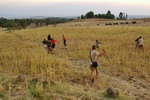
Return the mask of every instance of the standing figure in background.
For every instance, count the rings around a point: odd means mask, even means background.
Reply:
[[[48,40],[52,40],[51,35],[50,37],[50,33],[48,36]]]
[[[52,47],[51,40],[48,40],[47,44],[48,52],[48,53],[52,53]]]
[[[134,48],[141,48],[139,49],[143,48],[144,42],[143,43],[143,38],[141,36],[135,40],[136,44],[136,47]]]
[[[99,44],[101,44],[101,41],[100,43],[97,39],[95,44],[96,48],[99,48]]]
[[[63,42],[64,46],[68,45],[66,43],[66,38],[64,36],[63,34]]]

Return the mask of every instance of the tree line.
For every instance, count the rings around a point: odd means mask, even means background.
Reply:
[[[62,23],[73,20],[74,19],[69,18],[65,18],[55,17],[50,17],[52,18],[38,19],[27,19],[29,18],[23,19],[12,19],[0,18],[0,27],[7,28],[8,30],[19,29],[26,29],[26,27],[32,23],[36,23],[37,26],[39,23],[45,23],[45,25],[54,24]]]
[[[94,14],[94,12],[92,11],[87,12],[85,15],[80,15],[82,16],[77,18],[79,19],[83,19],[96,18],[100,18],[111,19],[115,19],[116,18],[114,14],[113,15],[109,9],[106,14]],[[128,15],[122,12],[119,13],[119,17],[117,17],[117,19],[124,20],[128,19]]]

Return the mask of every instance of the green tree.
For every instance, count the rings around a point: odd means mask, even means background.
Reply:
[[[121,11],[119,14],[119,19],[121,19],[122,21],[123,17],[123,13]]]
[[[6,27],[5,24],[7,21],[8,20],[4,18],[0,18],[0,27]]]
[[[126,21],[128,18],[128,14],[126,12]]]
[[[85,19],[85,16],[83,15],[81,15],[81,19]]]
[[[107,11],[106,15],[111,15],[111,11],[109,9],[108,12]]]
[[[94,18],[94,13],[91,11],[86,14],[86,18]]]
[[[109,9],[108,12],[106,14],[104,18],[110,19],[114,19],[115,17],[112,13],[111,15],[111,11]]]
[[[8,20],[5,25],[10,33],[11,30],[20,29],[20,27],[16,22],[12,20]]]
[[[30,24],[28,20],[26,19],[20,19],[19,22],[20,26],[24,29],[26,29],[26,25],[27,26]]]
[[[36,23],[36,27],[38,27],[39,23],[37,21]]]
[[[98,15],[96,14],[93,16],[96,18],[98,18]]]

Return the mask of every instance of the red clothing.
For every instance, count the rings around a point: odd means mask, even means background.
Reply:
[[[57,44],[55,43],[56,41],[55,40],[51,40],[52,45],[53,44]]]

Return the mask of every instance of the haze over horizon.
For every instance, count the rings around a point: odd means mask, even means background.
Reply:
[[[150,15],[150,1],[146,0],[105,0],[64,0],[42,0],[1,0],[0,5],[0,17],[12,18],[19,17],[41,16],[50,17],[54,17],[73,16],[79,16],[83,14],[85,14],[89,11],[93,11],[95,14],[100,13],[105,13],[109,10],[114,14],[117,16],[119,15],[119,12],[123,12],[128,14],[129,15]]]

